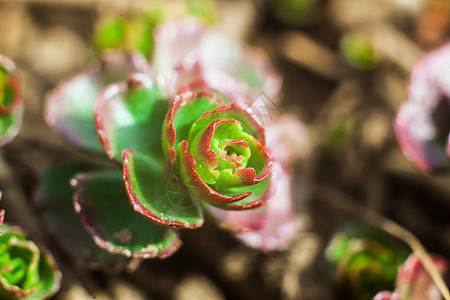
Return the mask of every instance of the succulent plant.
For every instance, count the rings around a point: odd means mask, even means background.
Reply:
[[[156,26],[162,24],[163,15],[161,11],[163,9],[154,9],[128,18],[124,18],[123,15],[111,16],[100,19],[96,25],[93,39],[96,49],[100,51],[110,50],[125,49],[138,51],[147,58],[152,56],[154,46],[153,31]]]
[[[424,172],[448,172],[450,164],[449,160],[450,154],[450,83],[449,75],[450,65],[450,43],[448,43],[429,53],[418,62],[412,71],[411,75],[408,98],[406,102],[401,107],[395,119],[395,130],[398,142],[406,157],[420,170]]]
[[[335,277],[340,289],[350,295],[352,299],[371,299],[379,290],[388,290],[393,289],[398,268],[406,256],[404,255],[404,251],[393,243],[389,239],[383,232],[362,225],[345,231],[339,232],[333,237],[327,249],[327,258],[335,266]]]
[[[374,296],[373,300],[400,300],[399,295],[395,292],[392,293],[388,291],[383,291],[378,293]]]
[[[396,279],[396,290],[392,293],[386,291],[380,292],[374,297],[374,300],[397,300],[401,299],[416,300],[428,299],[429,300],[439,300],[443,299],[442,295],[437,287],[433,282],[431,278],[416,255],[413,252],[399,268]],[[448,261],[443,257],[436,255],[432,255],[433,261],[439,271],[448,278]]]
[[[181,244],[177,228],[198,228],[204,223],[204,210],[217,217],[226,228],[232,228],[244,242],[267,251],[284,248],[297,229],[292,203],[290,171],[298,156],[289,144],[303,146],[308,134],[296,118],[273,120],[266,125],[267,131],[277,128],[278,140],[272,137],[273,145],[266,144],[265,131],[251,103],[261,91],[268,92],[276,98],[280,85],[279,77],[261,56],[248,56],[253,50],[246,50],[191,19],[165,24],[155,30],[155,55],[150,67],[137,55],[116,53],[121,68],[104,68],[109,64],[82,72],[61,84],[47,96],[45,117],[49,125],[77,146],[99,153],[100,146],[118,168],[77,168],[59,169],[66,179],[72,177],[74,207],[97,245],[111,253],[140,258],[167,257],[177,250]],[[54,179],[44,180],[40,202],[51,209],[49,219],[61,224],[62,220],[52,217],[58,210],[52,210],[59,183],[54,185]],[[301,132],[280,133],[284,121]],[[233,217],[234,213],[243,213],[245,225]],[[47,178],[58,177],[56,169],[47,172]],[[228,51],[226,57],[209,50]],[[113,73],[118,82],[107,85]],[[63,197],[70,203],[71,194],[65,192]],[[270,99],[255,99],[275,105]],[[257,207],[255,213],[245,213]],[[141,71],[127,75],[130,70]],[[253,239],[245,236],[254,233]],[[274,155],[270,155],[272,145]]]
[[[418,258],[415,254],[411,254],[399,269],[396,282],[396,291],[399,295],[401,299],[419,300],[420,299],[441,300],[443,298],[439,290],[436,286]],[[448,276],[448,262],[445,258],[438,255],[433,255],[432,258],[434,263],[441,274]]]
[[[2,234],[0,237],[0,298],[7,300],[20,299],[35,300],[46,299],[52,296],[59,289],[61,278],[61,274],[51,254],[43,247],[38,245],[31,240],[27,239],[26,235],[20,228],[4,224],[2,227]]]
[[[109,14],[99,17],[94,30],[93,39],[95,50],[99,53],[106,50],[116,50],[120,49],[129,51],[133,50],[138,52],[148,59],[152,58],[155,47],[154,37],[156,28],[172,16],[178,14],[195,16],[210,24],[214,23],[216,18],[216,8],[214,0],[185,0],[184,2],[170,3],[163,1],[159,3],[153,3],[139,12],[133,12],[126,14]]]
[[[9,58],[0,54],[0,147],[10,142],[18,133],[22,122],[23,114],[23,105],[18,75],[14,62]]]

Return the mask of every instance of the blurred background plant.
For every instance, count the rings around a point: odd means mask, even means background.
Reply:
[[[334,277],[338,289],[346,299],[372,299],[376,293],[382,290],[392,290],[394,286],[398,268],[402,262],[406,259],[407,253],[406,247],[402,247],[394,242],[385,232],[371,227],[366,224],[359,224],[337,232],[332,238],[326,250],[326,257],[332,264],[334,268]]]

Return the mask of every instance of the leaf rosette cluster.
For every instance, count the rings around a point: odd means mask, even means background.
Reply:
[[[353,228],[344,232],[338,232],[332,239],[327,249],[327,259],[334,265],[336,281],[343,292],[350,294],[352,299],[372,299],[377,292],[381,290],[391,290],[394,286],[398,268],[405,258],[405,254],[403,250],[390,241],[383,232],[363,226],[358,228]]]
[[[56,178],[72,178],[74,209],[98,246],[111,253],[140,258],[167,257],[177,250],[181,244],[177,228],[199,228],[204,222],[204,211],[210,213],[245,242],[263,250],[284,249],[297,228],[292,202],[290,167],[299,156],[287,144],[298,145],[298,139],[307,139],[302,126],[295,117],[285,118],[294,130],[300,128],[299,132],[288,133],[276,126],[263,127],[250,105],[258,91],[266,91],[276,102],[281,82],[278,75],[269,66],[265,58],[253,50],[234,43],[192,20],[167,22],[154,30],[155,41],[154,58],[149,65],[137,54],[122,52],[107,52],[100,63],[62,82],[47,96],[45,118],[55,131],[79,147],[99,153],[105,153],[119,168],[78,167],[71,165],[66,171],[62,169],[47,171],[40,195],[43,204],[52,210],[47,216],[54,229],[65,230],[62,218],[55,218],[55,212],[67,213],[67,207],[54,209],[56,194],[71,198],[68,184],[54,184]],[[275,146],[269,147],[266,140],[271,140]]]
[[[43,247],[26,238],[25,233],[19,228],[5,224],[1,227],[2,233],[0,236],[0,298],[7,300],[19,299],[36,300],[49,298],[59,289],[61,278],[61,274],[51,254]]]

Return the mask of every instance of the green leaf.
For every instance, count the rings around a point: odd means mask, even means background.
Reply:
[[[231,196],[248,192],[252,192],[252,194],[246,198],[237,202],[235,202],[223,205],[214,205],[223,209],[232,210],[241,210],[253,208],[258,207],[264,204],[267,200],[270,195],[269,194],[271,180],[271,176],[269,175],[262,181],[254,185],[250,186],[238,187],[234,188],[222,189],[217,189],[218,192],[226,196],[232,197]]]
[[[81,217],[86,227],[93,237],[98,246],[112,253],[121,254],[128,257],[147,258],[159,257],[163,258],[169,256],[178,249],[181,243],[177,233],[172,229],[152,222],[133,210],[129,203],[121,172],[115,171],[100,171],[102,172],[79,174],[72,183],[75,189],[74,203],[76,210]]]
[[[213,121],[219,119],[233,119],[239,121],[244,131],[255,138],[264,145],[265,141],[264,129],[261,126],[240,104],[236,103],[230,103],[219,108],[211,111],[202,116],[202,117],[193,124],[189,132],[189,137],[188,142],[193,137],[203,130]]]
[[[24,107],[22,100],[21,91],[18,76],[14,62],[7,57],[0,54],[0,147],[10,142],[18,133],[22,123]]]
[[[164,121],[162,132],[162,144],[164,153],[170,162],[174,164],[177,146],[182,140],[186,140],[188,137],[189,131],[192,125],[201,115],[209,111],[216,109],[219,105],[218,101],[209,95],[198,95],[190,93],[186,93],[176,96]]]
[[[124,153],[124,177],[130,199],[137,211],[148,218],[163,225],[185,228],[196,228],[202,226],[203,222],[203,215],[200,207],[191,197],[189,191],[184,184],[177,182],[175,177],[169,178],[162,164],[152,159],[133,150],[126,150]]]
[[[194,100],[184,105],[181,105],[177,111],[174,118],[173,123],[177,133],[176,141],[175,144],[177,144],[183,140],[187,140],[190,129],[194,123],[201,115],[218,107],[218,103],[212,103],[210,99],[205,97],[201,97]]]
[[[105,149],[109,157],[119,162],[122,162],[122,154],[123,150],[132,148],[146,155],[161,158],[162,160],[163,156],[161,145],[161,136],[163,121],[168,108],[168,102],[161,89],[158,85],[153,84],[150,78],[140,74],[132,74],[128,79],[127,83],[123,83],[112,85],[105,90],[99,98],[95,108],[96,112],[98,130]]]
[[[117,48],[123,46],[126,40],[126,23],[122,17],[114,17],[112,18],[106,19],[99,22],[96,26],[93,38],[94,39],[94,43],[99,50],[104,50],[108,49]]]
[[[7,225],[3,225],[2,229],[3,233],[0,237],[0,298],[5,300],[14,299],[37,300],[48,298],[52,295],[59,289],[61,278],[61,274],[53,258],[47,250],[41,246],[36,245],[34,242],[26,238],[25,233],[17,227]]]
[[[38,196],[38,203],[43,209],[48,226],[59,244],[76,262],[90,269],[96,269],[100,268],[112,270],[119,270],[123,268],[128,261],[121,256],[114,255],[98,247],[94,242],[91,236],[87,231],[73,207],[73,196],[74,192],[70,185],[70,181],[73,176],[78,173],[87,171],[91,171],[99,168],[92,166],[88,166],[78,163],[68,163],[48,170],[43,173],[41,177],[41,187]]]
[[[94,105],[102,89],[110,83],[124,80],[129,73],[134,72],[148,72],[148,67],[144,58],[139,55],[133,54],[127,54],[111,52],[103,57],[97,66],[89,68],[62,82],[50,93],[46,97],[45,109],[44,116],[47,123],[57,132],[73,144],[80,147],[97,153],[104,154],[104,150],[97,134],[94,112]]]
[[[15,109],[15,111],[8,115],[0,115],[0,146],[4,145],[11,141],[18,133],[20,129],[22,123],[23,115],[23,105],[21,105]]]

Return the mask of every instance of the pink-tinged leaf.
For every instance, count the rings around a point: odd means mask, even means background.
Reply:
[[[416,300],[430,299],[435,300],[443,299],[438,288],[436,286],[418,258],[415,254],[411,254],[401,267],[399,269],[396,282],[396,290],[401,299]],[[448,274],[448,261],[444,258],[437,255],[432,255],[433,262],[441,274]]]
[[[180,94],[177,94],[174,98],[164,121],[162,131],[162,147],[167,160],[172,169],[176,159],[176,151],[175,147],[183,140],[188,138],[189,131],[193,123],[203,114],[218,107],[221,102],[218,98],[213,98],[211,94],[203,92],[195,93],[191,91],[186,91]]]
[[[450,157],[450,133],[449,133],[447,141],[446,149],[447,155],[447,157]]]
[[[46,224],[55,238],[58,244],[70,257],[74,261],[79,265],[92,270],[102,269],[113,272],[119,271],[123,269],[130,260],[120,255],[114,255],[97,246],[94,242],[91,236],[87,231],[78,215],[76,213],[73,206],[73,198],[74,192],[70,185],[70,181],[76,174],[81,172],[92,171],[99,168],[92,166],[89,167],[79,163],[68,163],[46,170],[41,177],[41,183],[37,198],[38,205],[42,208]]]
[[[271,122],[265,129],[267,144],[270,148],[271,154],[276,160],[279,163],[284,167],[289,168],[299,160],[305,160],[311,154],[312,144],[308,130],[304,124],[300,122],[298,118],[294,115],[288,114],[283,114],[282,116],[271,121]]]
[[[448,151],[446,151],[446,140],[449,134],[450,126],[450,42],[440,48],[429,53],[422,60],[417,63],[412,72],[408,98],[406,102],[401,108],[395,120],[395,130],[399,144],[407,158],[417,166],[422,172],[436,172],[448,170],[450,166]]]
[[[72,184],[75,189],[74,202],[75,210],[81,217],[84,224],[98,246],[112,253],[137,258],[164,258],[173,254],[181,244],[177,232],[166,226],[162,226],[150,221],[132,209],[129,203],[121,172],[115,171],[103,171],[101,172],[80,174],[73,179]]]
[[[271,154],[274,160],[272,174],[271,183],[265,192],[260,194],[260,199],[268,200],[265,205],[255,209],[244,211],[228,211],[209,206],[209,209],[222,226],[236,233],[238,238],[248,245],[266,251],[278,250],[286,248],[289,242],[294,236],[298,230],[298,223],[296,219],[292,190],[292,179],[290,175],[292,168],[298,160],[304,159],[310,154],[311,148],[310,138],[304,126],[295,116],[287,114],[270,122],[265,131],[266,135],[266,142],[270,147]]]
[[[392,293],[387,291],[384,291],[377,293],[373,298],[372,300],[400,300],[400,299],[397,293],[395,292]]]
[[[3,225],[5,212],[4,210],[0,210],[0,229],[2,225]],[[1,232],[0,230],[0,234],[1,236]]]
[[[272,99],[277,100],[281,84],[280,76],[270,67],[267,57],[261,52],[240,45],[210,29],[205,29],[199,21],[192,19],[185,19],[165,23],[155,30],[155,48],[154,59],[156,70],[168,86],[177,87],[188,83],[185,78],[202,78],[207,81],[211,88],[216,89],[230,95],[236,95],[247,99],[248,104],[263,91]]]
[[[168,226],[193,229],[202,226],[204,222],[202,210],[196,200],[192,198],[186,187],[176,181],[175,177],[169,178],[163,164],[146,156],[139,153],[133,149],[123,151],[123,175],[128,194],[135,211],[141,214],[145,217],[159,224]]]
[[[124,80],[128,74],[133,72],[148,73],[149,71],[148,66],[144,58],[137,54],[117,52],[109,52],[95,65],[59,83],[56,88],[47,95],[44,110],[44,117],[47,123],[58,133],[73,144],[85,149],[100,153],[105,153],[99,140],[96,129],[94,111],[94,105],[101,90],[107,85],[113,82]]]
[[[237,237],[246,244],[252,247],[257,248],[263,251],[272,251],[285,249],[298,230],[298,223],[295,216],[295,211],[292,200],[292,180],[289,175],[278,163],[274,163],[270,188],[269,197],[265,205],[255,209],[243,211],[232,211],[220,209],[210,206],[209,210],[218,220],[223,227],[235,232]]]
[[[0,146],[2,146],[12,141],[12,140],[18,133],[22,124],[24,107],[22,99],[22,95],[19,82],[19,77],[14,62],[6,56],[0,54]]]
[[[114,83],[102,90],[95,105],[95,114],[98,134],[103,145],[107,153],[108,157],[118,162],[122,162],[122,154],[123,150],[132,148],[148,156],[163,158],[161,143],[161,134],[163,122],[168,109],[168,102],[160,87],[153,82],[147,75],[135,73],[128,76],[127,82]]]

